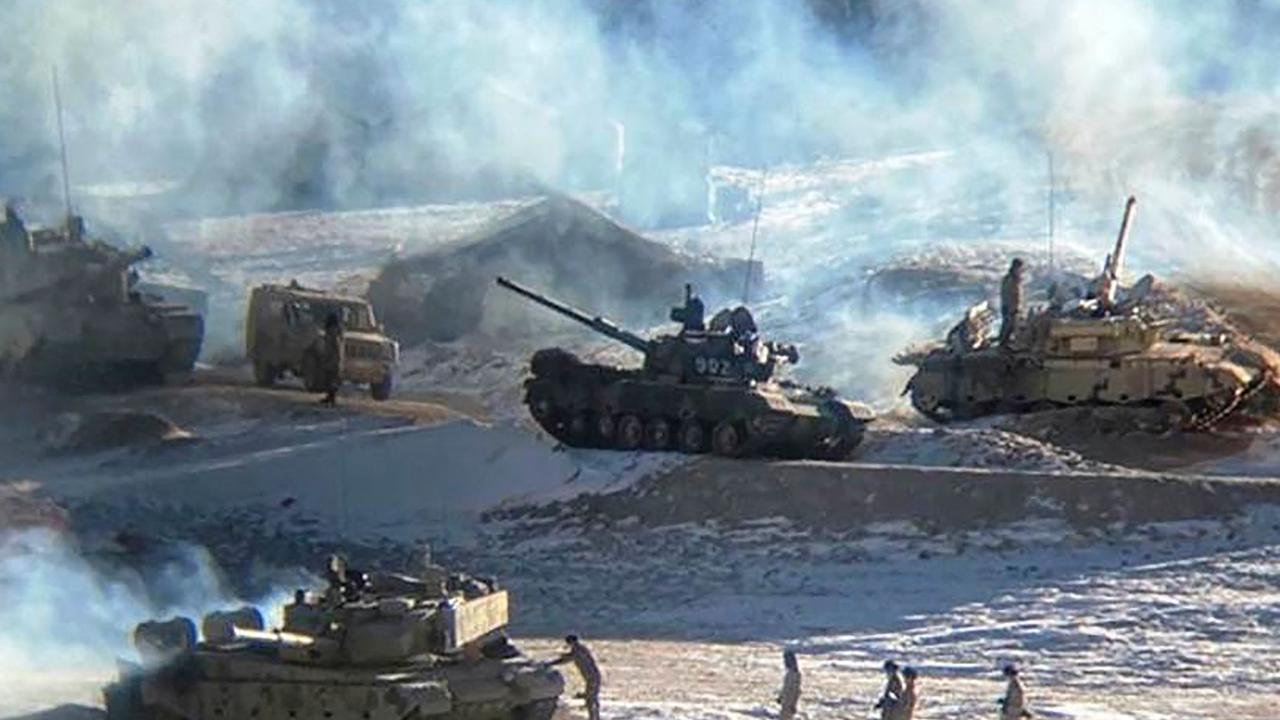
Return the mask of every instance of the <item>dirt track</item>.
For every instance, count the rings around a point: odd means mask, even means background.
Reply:
[[[515,509],[512,515],[553,516],[567,511],[575,517],[620,520],[632,517],[649,526],[711,521],[732,524],[783,517],[803,526],[832,531],[856,530],[877,522],[910,521],[928,533],[970,530],[1032,519],[1060,519],[1080,529],[1111,525],[1231,517],[1256,504],[1280,504],[1280,480],[1218,478],[1149,474],[1056,474],[1018,471],[805,462],[750,462],[705,458],[618,492],[602,495],[585,495],[550,507]]]

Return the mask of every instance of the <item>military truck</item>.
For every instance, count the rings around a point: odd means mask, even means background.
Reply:
[[[365,299],[302,287],[294,282],[287,285],[267,284],[253,288],[249,298],[246,321],[246,353],[253,366],[255,381],[261,386],[270,387],[287,373],[300,378],[307,391],[323,392],[323,341],[325,320],[332,314],[338,316],[344,329],[342,381],[368,385],[373,399],[384,400],[390,396],[399,359],[399,344],[385,335],[383,327],[376,321],[372,306]]]
[[[809,388],[775,376],[781,368],[799,361],[799,351],[792,345],[760,339],[751,312],[745,306],[722,310],[704,324],[702,302],[687,294],[685,305],[672,308],[671,319],[682,325],[679,333],[647,339],[499,276],[497,284],[643,354],[643,366],[635,368],[588,364],[560,347],[537,350],[530,362],[532,376],[525,382],[525,402],[533,418],[552,436],[567,445],[625,450],[676,450],[692,454],[710,451],[728,457],[759,455],[836,460],[844,458],[860,443],[865,428],[875,417],[868,407],[841,399],[832,388]]]
[[[68,214],[62,226],[28,229],[13,207],[6,205],[4,221],[0,225],[0,374],[86,389],[157,380],[192,369],[201,350],[204,329],[203,316],[188,307],[164,301],[141,290],[134,265],[151,257],[151,250],[145,246],[125,251],[87,235],[82,217]]]
[[[1137,201],[1129,199],[1116,243],[1099,276],[1075,293],[1054,292],[1047,306],[1036,308],[1016,323],[1010,339],[1004,345],[993,339],[994,312],[984,303],[969,310],[943,341],[905,351],[894,362],[918,368],[906,386],[915,409],[940,423],[1000,413],[1021,413],[1067,407],[1092,406],[1159,409],[1166,428],[1206,429],[1231,415],[1253,394],[1275,383],[1278,369],[1261,349],[1241,338],[1176,331],[1170,318],[1151,317],[1142,303],[1154,280],[1147,277],[1125,290],[1120,285],[1124,256]]]
[[[103,689],[108,720],[230,720],[234,718],[273,720],[331,719],[550,720],[565,686],[563,678],[553,667],[525,658],[504,634],[509,621],[509,596],[494,582],[452,573],[428,563],[418,577],[389,573],[364,573],[348,568],[341,557],[333,557],[327,570],[328,586],[319,592],[300,589],[283,609],[283,625],[267,630],[261,613],[254,608],[210,613],[199,627],[188,617],[139,624],[132,635],[141,663],[121,661],[119,678]]]

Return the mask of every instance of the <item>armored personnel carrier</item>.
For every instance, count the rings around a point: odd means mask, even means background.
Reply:
[[[1153,284],[1147,277],[1127,290],[1120,288],[1120,276],[1136,201],[1130,197],[1115,247],[1099,276],[1073,298],[1056,293],[1046,307],[1036,308],[1017,322],[1009,339],[1002,345],[991,336],[994,312],[984,303],[974,307],[948,334],[946,341],[900,353],[894,362],[918,368],[906,387],[915,409],[940,423],[1000,413],[1019,413],[1075,406],[1110,406],[1159,409],[1165,428],[1205,429],[1234,413],[1251,395],[1276,382],[1277,368],[1264,352],[1239,338],[1175,331],[1172,318],[1150,318],[1142,300]]]
[[[152,256],[147,246],[127,252],[103,242],[86,237],[81,217],[70,215],[63,227],[28,231],[12,208],[7,206],[5,221],[0,227],[0,372],[57,383],[89,386],[161,379],[165,374],[189,371],[198,357],[203,339],[203,317],[185,306],[168,304],[139,291],[133,265]]]
[[[449,573],[431,564],[420,577],[354,571],[336,556],[328,569],[329,586],[319,593],[297,590],[293,602],[283,607],[283,626],[267,631],[261,614],[252,608],[210,614],[203,619],[199,634],[190,618],[139,624],[133,636],[142,664],[121,663],[120,678],[104,689],[108,720],[230,720],[234,718],[269,720],[335,719],[550,720],[565,686],[561,674],[546,665],[525,658],[505,639],[509,596],[492,582]]]
[[[683,326],[677,334],[645,339],[601,317],[594,317],[500,277],[497,284],[644,354],[643,366],[636,369],[585,363],[561,347],[538,350],[530,361],[532,376],[525,382],[525,401],[533,417],[549,434],[567,445],[618,449],[677,450],[687,453],[713,452],[725,456],[763,455],[800,458],[843,459],[857,446],[874,415],[866,406],[841,399],[831,388],[807,388],[775,377],[779,368],[799,361],[796,347],[760,339],[749,311],[744,307],[722,311],[704,325],[702,303],[687,290],[685,305],[672,308],[671,319]]]

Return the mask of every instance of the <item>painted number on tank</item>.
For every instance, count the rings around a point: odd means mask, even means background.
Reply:
[[[732,376],[732,363],[728,360],[698,356],[694,363],[696,373],[703,375],[728,376]]]

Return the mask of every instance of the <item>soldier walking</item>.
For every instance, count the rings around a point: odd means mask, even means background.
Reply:
[[[785,669],[784,680],[778,699],[780,706],[779,716],[780,720],[792,720],[796,716],[801,690],[801,674],[798,668],[798,663],[794,651],[786,650],[783,654],[784,665]]]
[[[908,666],[903,669],[902,674],[904,685],[898,703],[894,706],[892,716],[896,720],[913,720],[918,700],[918,693],[916,685],[918,673],[915,668]]]
[[[897,663],[892,660],[886,660],[883,666],[886,677],[886,686],[881,696],[873,708],[879,710],[881,720],[893,720],[895,708],[900,702],[904,687],[904,682]]]
[[[1020,680],[1018,668],[1012,664],[1004,666],[1002,673],[1007,679],[1007,685],[1005,695],[996,702],[1000,708],[1000,720],[1023,720],[1031,717],[1032,713],[1026,709],[1024,688]]]
[[[1001,326],[999,336],[999,345],[1007,346],[1022,312],[1023,285],[1024,279],[1024,261],[1020,258],[1014,258],[1001,284]]]
[[[565,642],[569,650],[549,664],[556,665],[572,662],[584,681],[585,691],[579,696],[583,698],[590,720],[600,720],[599,696],[601,685],[601,675],[597,664],[592,654],[585,645],[580,642],[578,636],[572,634],[565,637]]]
[[[344,355],[343,328],[337,313],[330,313],[326,318],[325,322],[322,365],[323,386],[326,393],[320,404],[332,406],[336,404],[336,396],[341,384]]]

